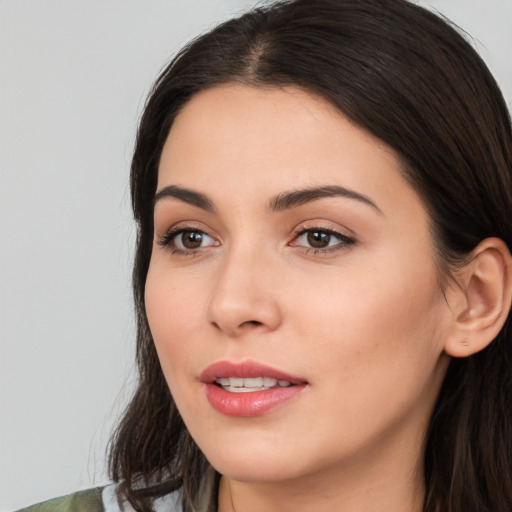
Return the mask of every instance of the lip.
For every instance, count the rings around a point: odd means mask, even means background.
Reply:
[[[219,361],[207,367],[200,376],[200,380],[205,383],[213,383],[215,379],[228,377],[249,378],[255,378],[264,376],[274,378],[277,380],[285,380],[295,384],[307,383],[306,379],[290,375],[282,371],[263,364],[248,360],[238,363],[227,361]]]
[[[282,371],[266,365],[252,361],[246,361],[238,363],[227,361],[219,361],[207,367],[200,376],[200,380],[204,385],[206,396],[211,406],[223,415],[235,417],[251,417],[263,415],[283,405],[303,392],[308,384],[306,379],[288,374]],[[225,377],[251,378],[262,377],[269,377],[279,380],[286,380],[294,385],[287,387],[276,387],[265,390],[243,393],[233,393],[225,390],[214,383],[215,379]]]

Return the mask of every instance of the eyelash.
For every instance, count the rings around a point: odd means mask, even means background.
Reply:
[[[341,233],[340,232],[329,227],[321,227],[317,226],[313,227],[308,227],[302,226],[296,230],[292,242],[296,241],[300,237],[308,233],[320,233],[329,235],[338,239],[339,241],[337,244],[323,248],[317,248],[293,245],[293,246],[300,247],[308,254],[329,254],[348,249],[356,243],[355,239]]]
[[[357,242],[355,239],[328,227],[306,227],[302,226],[294,232],[293,239],[290,243],[292,247],[301,247],[306,254],[329,254],[348,249]],[[189,226],[179,226],[181,227],[169,229],[158,241],[158,245],[169,249],[173,255],[184,256],[194,256],[203,249],[202,247],[185,250],[175,247],[175,239],[180,235],[184,233],[194,233],[206,236],[213,239],[205,232],[195,227]],[[306,247],[302,245],[293,244],[298,238],[309,233],[322,233],[336,238],[340,241],[335,245],[322,248]]]
[[[167,231],[158,241],[158,245],[169,249],[173,255],[184,256],[192,256],[197,254],[202,248],[184,250],[176,247],[175,244],[175,239],[180,235],[184,233],[194,233],[209,236],[207,237],[212,238],[205,232],[201,230],[196,227],[188,226],[181,226],[177,228],[172,228]]]

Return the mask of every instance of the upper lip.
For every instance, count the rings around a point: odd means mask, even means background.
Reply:
[[[282,371],[260,363],[248,360],[242,362],[220,361],[214,363],[205,368],[200,377],[200,381],[204,383],[213,383],[216,379],[230,377],[246,378],[269,377],[278,380],[287,381],[293,384],[302,384],[307,383],[306,379],[296,376],[290,375]]]

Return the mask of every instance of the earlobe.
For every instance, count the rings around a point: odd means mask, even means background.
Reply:
[[[453,302],[460,306],[452,311],[454,315],[450,332],[445,343],[445,352],[453,357],[466,357],[478,352],[488,346],[501,330],[509,314],[512,300],[512,258],[506,245],[500,238],[486,238],[472,252],[469,263],[462,269],[458,280],[459,288],[455,291],[459,300]]]

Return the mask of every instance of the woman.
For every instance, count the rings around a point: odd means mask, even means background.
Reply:
[[[510,336],[512,216],[512,140],[510,119],[498,86],[476,53],[455,30],[426,10],[404,0],[294,0],[259,9],[224,24],[188,45],[160,76],[144,109],[132,164],[132,202],[139,229],[134,277],[138,324],[139,387],[111,443],[111,474],[118,486],[86,492],[46,506],[76,510],[151,510],[286,511],[509,511],[512,505]]]

